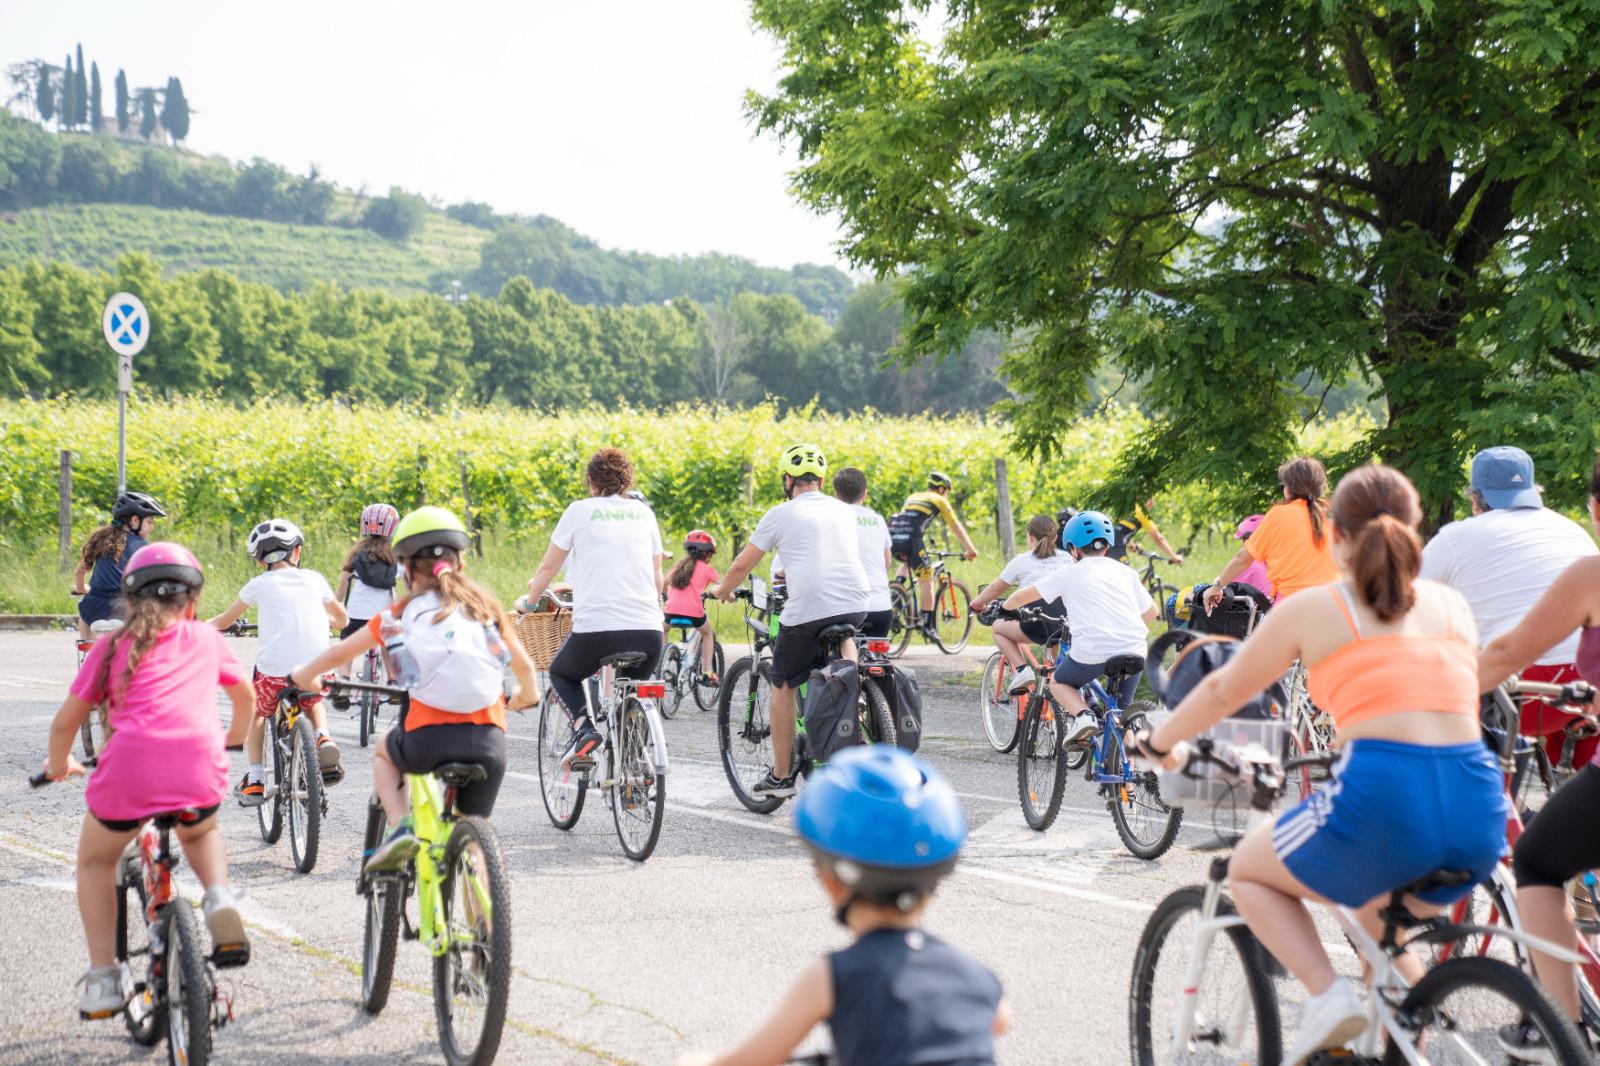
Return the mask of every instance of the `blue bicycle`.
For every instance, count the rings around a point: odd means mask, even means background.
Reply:
[[[1082,763],[1086,780],[1096,784],[1107,804],[1122,842],[1134,856],[1150,861],[1169,850],[1181,825],[1182,809],[1167,806],[1160,797],[1156,773],[1134,769],[1122,745],[1126,731],[1148,728],[1147,717],[1157,706],[1149,701],[1135,701],[1123,709],[1111,693],[1126,679],[1142,673],[1145,660],[1139,655],[1114,656],[1107,664],[1103,684],[1097,680],[1079,690],[1103,725],[1097,738],[1073,749],[1063,744],[1063,724],[1069,719],[1045,683],[1039,686],[1040,698],[1030,699],[1018,746],[1018,786],[1024,817],[1030,827],[1041,832],[1054,824],[1061,806],[1067,772]]]

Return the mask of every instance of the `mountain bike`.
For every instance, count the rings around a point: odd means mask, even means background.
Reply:
[[[457,790],[484,779],[486,771],[480,764],[447,762],[427,774],[406,774],[413,831],[422,847],[401,870],[365,873],[365,862],[382,842],[389,826],[376,794],[369,799],[357,891],[365,900],[361,1003],[366,1013],[378,1015],[387,1004],[401,929],[407,940],[418,940],[432,957],[432,990],[441,1047],[450,1066],[485,1066],[495,1059],[505,1022],[512,969],[512,912],[509,874],[497,834],[487,817],[459,814],[455,809]],[[402,720],[407,697],[404,689],[348,682],[331,682],[332,688],[374,695],[400,704]],[[414,894],[417,900],[417,924],[412,927],[405,901]]]
[[[1122,842],[1134,856],[1149,860],[1166,853],[1176,838],[1183,816],[1183,809],[1163,803],[1155,773],[1134,767],[1122,744],[1125,732],[1145,729],[1156,704],[1137,700],[1124,709],[1112,693],[1122,681],[1144,671],[1144,657],[1124,654],[1110,659],[1105,668],[1106,687],[1096,680],[1082,689],[1083,698],[1102,723],[1099,736],[1088,743],[1084,778],[1097,785],[1106,802]],[[1018,786],[1024,817],[1030,827],[1041,832],[1053,824],[1060,810],[1068,766],[1062,726],[1066,716],[1046,683],[1029,703],[1018,744]]]
[[[256,808],[261,837],[269,845],[279,841],[287,815],[292,856],[297,872],[310,874],[318,856],[321,822],[328,812],[327,786],[343,777],[325,773],[320,769],[316,733],[305,707],[321,697],[318,692],[304,692],[287,685],[279,694],[273,715],[266,719],[264,728],[263,803]]]
[[[703,684],[700,679],[704,637],[697,628],[694,619],[668,616],[667,625],[676,632],[676,639],[668,643],[663,653],[661,674],[668,694],[661,702],[661,713],[664,718],[673,719],[686,695],[690,695],[701,711],[710,711],[715,707],[721,678],[725,665],[722,645],[713,634],[712,672],[719,680],[719,684]]]
[[[998,649],[986,660],[979,691],[980,714],[986,737],[994,750],[1003,754],[1010,753],[1015,748],[1028,707],[1039,685],[1046,684],[1062,644],[1070,642],[1070,635],[1064,627],[1053,631],[1052,639],[1045,645],[1043,661],[1035,656],[1032,644],[1023,643],[1019,645],[1037,680],[1032,688],[1018,693],[1011,692],[1016,671]],[[977,616],[979,623],[991,626],[1004,610],[996,602]],[[1068,769],[1077,770],[1087,756],[1086,748],[1076,747],[1067,753]]]
[[[782,797],[758,797],[752,792],[757,782],[775,765],[771,735],[771,652],[780,628],[778,619],[786,600],[784,586],[766,587],[759,577],[752,576],[749,587],[736,591],[736,597],[746,602],[745,625],[752,635],[752,653],[730,664],[719,695],[717,730],[721,761],[732,791],[742,805],[753,812],[767,815],[782,805]],[[894,743],[897,736],[893,716],[880,685],[881,677],[872,672],[890,668],[891,641],[869,640],[861,642],[861,693],[858,704],[859,732],[865,742]],[[791,766],[807,777],[816,765],[805,753],[804,685],[799,689]],[[819,633],[827,662],[837,661],[843,642],[856,636],[853,626],[832,626]]]
[[[190,809],[157,815],[146,822],[126,848],[116,870],[115,954],[127,1003],[122,1012],[128,1033],[138,1045],[149,1047],[166,1038],[169,1062],[175,1066],[206,1066],[212,1050],[212,1033],[232,1020],[232,1001],[217,988],[214,968],[235,968],[249,962],[249,944],[216,945],[211,955],[205,956],[193,906],[175,896],[171,877],[180,860],[170,841],[175,826],[199,821],[199,810]],[[51,783],[41,772],[28,780],[35,788]]]
[[[80,742],[84,759],[93,759],[103,750],[110,736],[107,704],[103,701],[93,708],[80,728]],[[107,619],[90,624],[91,639],[76,638],[77,666],[80,671],[88,654],[101,637],[109,633],[113,633],[122,628],[123,623],[116,619]]]
[[[924,553],[933,561],[935,628],[926,631],[921,624],[919,593],[916,582],[909,581],[904,573],[897,574],[891,582],[891,658],[904,654],[913,633],[921,633],[925,639],[934,643],[946,654],[956,654],[964,648],[970,636],[973,620],[970,610],[971,594],[966,585],[950,574],[945,559],[963,558],[962,553],[935,550]]]
[[[380,694],[388,687],[388,673],[386,661],[379,648],[371,648],[363,655],[355,669],[354,681],[366,687],[357,691],[354,704],[357,711],[360,747],[366,748],[370,740],[381,735],[378,727],[380,710],[386,704],[395,704],[395,699]]]
[[[1145,558],[1146,562],[1140,574],[1140,579],[1161,613],[1161,619],[1168,627],[1180,624],[1170,601],[1179,591],[1177,586],[1164,582],[1156,569],[1156,562],[1169,563],[1168,556],[1137,547],[1131,547],[1131,552]],[[1192,551],[1192,543],[1176,553],[1181,557],[1185,557]]]
[[[1277,1063],[1283,1056],[1283,1036],[1274,981],[1283,969],[1251,933],[1225,894],[1228,854],[1213,857],[1204,883],[1173,891],[1157,907],[1143,930],[1136,952],[1129,993],[1130,1044],[1134,1066],[1179,1062],[1195,1064]],[[1461,956],[1438,963],[1413,987],[1396,969],[1401,931],[1409,931],[1405,946],[1447,945],[1481,934],[1481,930],[1435,918],[1417,918],[1403,908],[1406,895],[1462,884],[1471,874],[1443,869],[1391,893],[1381,938],[1375,941],[1348,907],[1326,906],[1370,975],[1367,1027],[1349,1049],[1316,1055],[1312,1063],[1385,1064],[1506,1061],[1498,1042],[1501,1028],[1526,1022],[1535,1028],[1561,1064],[1589,1062],[1578,1032],[1528,976],[1502,960]],[[1308,762],[1330,766],[1333,755],[1322,752],[1281,761],[1260,749],[1234,752],[1203,737],[1188,749],[1187,775],[1209,765],[1250,792],[1250,827],[1270,824],[1272,805],[1287,793],[1289,775]],[[1230,851],[1241,837],[1232,835],[1207,849]],[[1517,933],[1506,933],[1542,950],[1546,945]]]

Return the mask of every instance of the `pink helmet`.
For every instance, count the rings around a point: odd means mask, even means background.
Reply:
[[[386,537],[391,536],[399,520],[399,514],[392,505],[378,503],[369,505],[361,512],[360,527],[362,536],[372,535]]]
[[[1247,539],[1255,531],[1264,520],[1264,514],[1254,514],[1241,521],[1236,529],[1235,538],[1241,540]]]
[[[182,589],[197,593],[204,584],[202,565],[188,549],[174,542],[153,542],[137,550],[129,560],[123,572],[122,587],[125,594],[168,596]]]

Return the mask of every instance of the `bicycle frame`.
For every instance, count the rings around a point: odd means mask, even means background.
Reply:
[[[441,867],[452,832],[453,818],[446,815],[446,805],[440,781],[431,775],[407,774],[413,830],[421,845],[414,859],[418,900],[418,940],[435,957],[443,956],[450,948],[450,932],[445,918],[443,890],[444,874]],[[478,904],[492,917],[492,907],[488,894],[478,879],[474,876],[471,881]]]
[[[637,684],[631,679],[617,679],[615,666],[605,665],[585,688],[585,697],[590,719],[604,735],[606,741],[592,753],[596,764],[593,773],[595,782],[602,788],[609,788],[616,784],[611,772],[610,761],[615,724],[610,713],[619,708],[626,696],[633,694]],[[652,769],[656,775],[665,775],[668,771],[668,750],[655,698],[640,698],[649,729],[652,752]],[[597,678],[599,695],[598,702],[594,683]]]
[[[1131,760],[1124,758],[1122,771],[1108,774],[1103,768],[1108,762],[1112,754],[1111,744],[1121,745],[1120,732],[1121,715],[1124,710],[1097,679],[1083,687],[1087,703],[1093,709],[1097,700],[1103,712],[1104,724],[1099,737],[1091,747],[1091,758],[1087,773],[1087,779],[1101,785],[1113,785],[1124,786],[1134,783],[1135,777]]]

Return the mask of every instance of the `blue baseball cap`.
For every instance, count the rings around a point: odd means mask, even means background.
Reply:
[[[1486,503],[1494,509],[1539,508],[1543,506],[1541,496],[1534,481],[1534,465],[1529,455],[1521,449],[1513,446],[1498,446],[1482,450],[1474,456],[1471,467],[1470,486],[1480,493]]]

